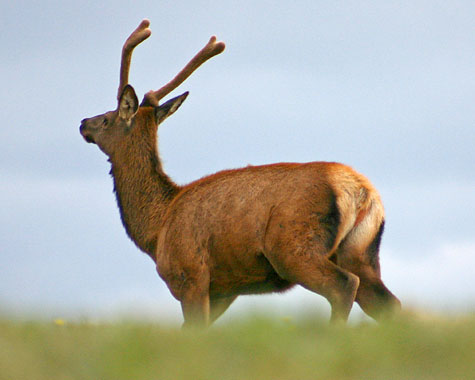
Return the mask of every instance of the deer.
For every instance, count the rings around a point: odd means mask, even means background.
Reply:
[[[283,292],[298,285],[326,298],[331,306],[330,322],[345,324],[355,301],[365,313],[376,320],[397,314],[402,304],[384,284],[381,278],[379,252],[385,221],[384,210],[380,195],[367,178],[347,165],[334,162],[279,163],[225,170],[204,177],[185,185],[178,185],[164,172],[158,150],[158,126],[178,109],[188,96],[188,91],[161,104],[162,99],[184,82],[201,64],[224,51],[226,45],[212,36],[209,41],[171,81],[156,91],[147,91],[140,105],[134,89],[128,82],[132,53],[135,47],[151,36],[150,21],[145,18],[125,41],[122,50],[117,109],[83,120],[80,125],[80,133],[86,142],[95,144],[108,156],[121,220],[130,239],[154,261],[158,275],[163,279],[172,295],[180,302],[185,326],[209,327],[241,295]]]

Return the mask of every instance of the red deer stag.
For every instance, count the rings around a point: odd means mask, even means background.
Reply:
[[[381,280],[379,260],[379,247],[384,225],[384,211],[378,192],[365,177],[344,164],[325,162],[297,163],[281,163],[222,171],[200,179],[185,186],[178,186],[163,171],[157,148],[157,126],[178,109],[187,96],[188,91],[160,105],[159,101],[177,87],[203,63],[224,50],[225,45],[212,36],[208,43],[184,68],[174,79],[157,91],[147,92],[140,106],[134,90],[128,83],[129,68],[133,49],[150,36],[149,21],[144,19],[123,45],[117,109],[82,121],[80,131],[86,141],[97,145],[109,157],[116,196],[122,220],[127,233],[137,246],[154,260],[159,275],[166,283],[173,296],[181,302],[185,325],[193,324],[207,326],[219,317],[239,295],[285,291],[297,284],[325,297],[331,305],[331,321],[346,321],[355,300],[369,316],[377,318],[400,309],[400,302],[386,287]]]

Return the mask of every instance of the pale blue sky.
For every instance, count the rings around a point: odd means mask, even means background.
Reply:
[[[387,213],[387,223],[381,251],[383,278],[406,305],[433,310],[464,310],[475,306],[475,290],[471,282],[475,269],[475,11],[473,1],[212,1],[103,1],[99,2],[31,1],[2,2],[0,6],[0,74],[4,81],[0,93],[2,126],[0,138],[0,311],[93,317],[113,315],[122,311],[179,319],[180,308],[156,274],[153,263],[128,240],[121,225],[112,190],[107,159],[94,145],[85,144],[78,132],[79,120],[115,108],[120,52],[124,40],[143,18],[150,18],[153,35],[134,52],[130,81],[140,95],[167,82],[214,33],[228,45],[225,52],[202,67],[176,92],[190,90],[186,103],[159,130],[159,147],[166,171],[180,184],[221,169],[282,161],[341,161],[367,175],[382,193]],[[300,289],[281,296],[242,297],[228,312],[231,316],[257,308],[291,314],[308,307],[329,311],[324,299]]]

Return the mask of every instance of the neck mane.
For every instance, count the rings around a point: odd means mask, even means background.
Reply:
[[[144,131],[138,128],[131,133],[139,134],[138,138],[132,138],[135,144],[131,144],[118,155],[111,159],[112,166],[111,172],[114,182],[114,188],[122,221],[128,235],[140,249],[146,253],[155,261],[156,240],[165,213],[169,204],[179,191],[179,187],[164,173],[157,149],[156,129],[148,136],[144,135]]]

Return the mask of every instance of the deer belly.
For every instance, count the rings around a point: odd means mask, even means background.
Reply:
[[[211,260],[210,271],[210,296],[224,296],[280,292],[289,289],[293,284],[281,278],[275,271],[271,265],[261,252],[256,254],[246,255],[247,257],[238,256],[222,257],[218,259]]]

